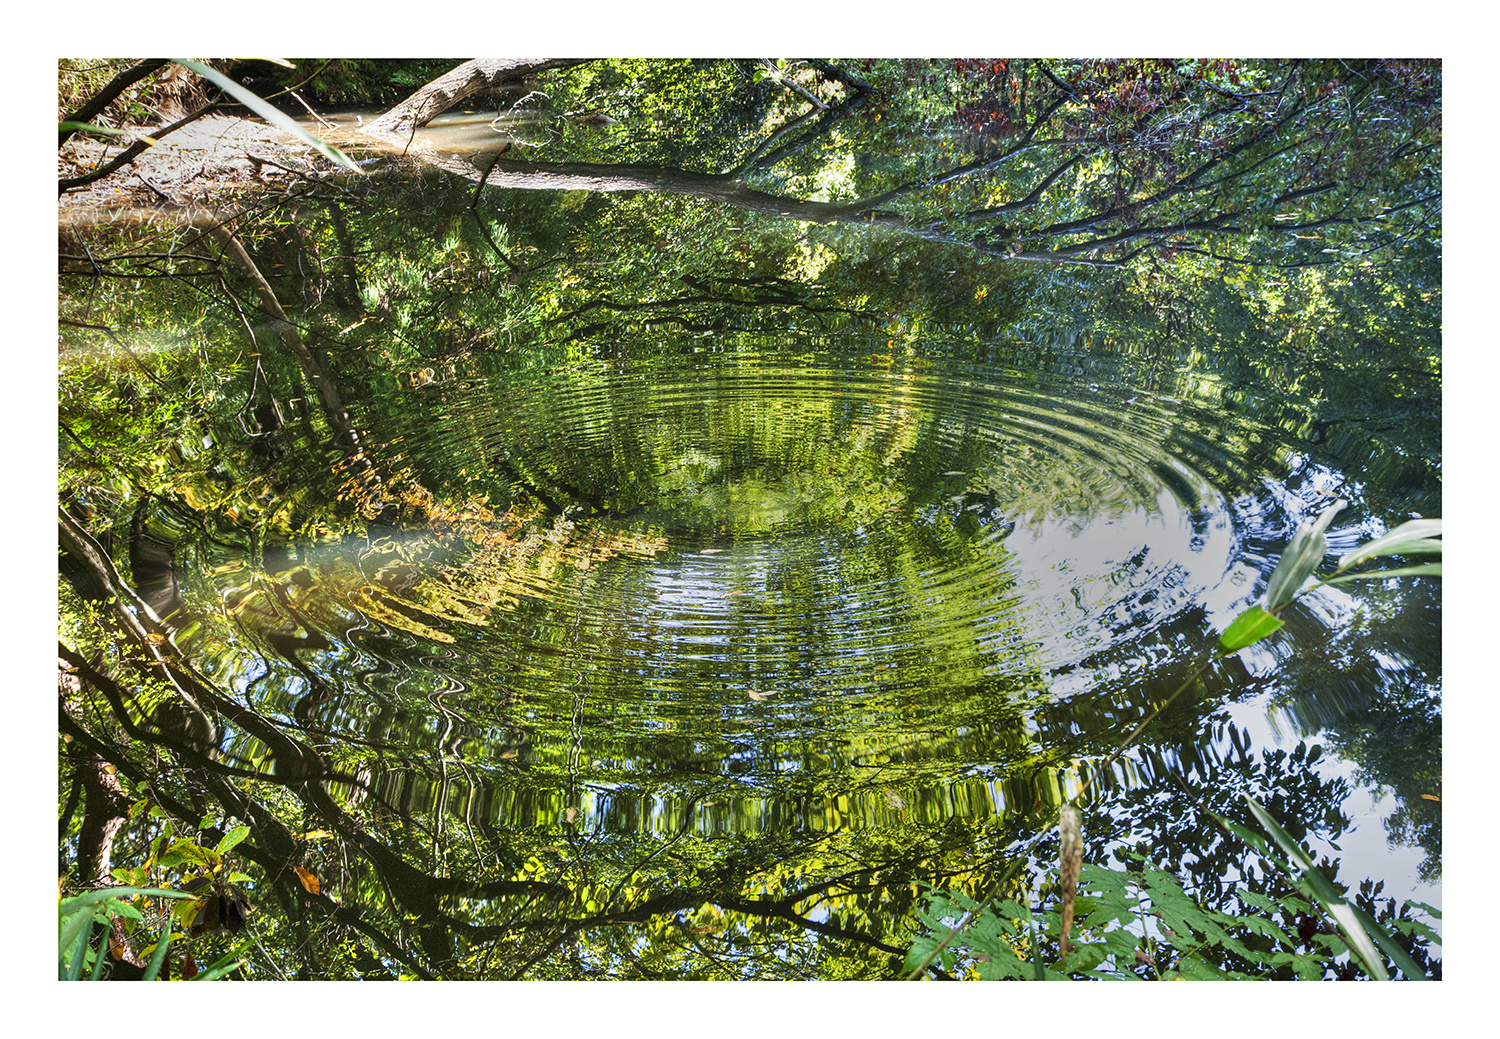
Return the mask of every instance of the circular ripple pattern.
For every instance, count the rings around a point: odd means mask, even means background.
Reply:
[[[1173,689],[1255,590],[1292,529],[1337,494],[1359,499],[1340,474],[1289,448],[1279,433],[1141,390],[949,361],[870,354],[738,350],[527,368],[497,354],[375,396],[382,410],[355,414],[369,453],[400,487],[427,489],[426,520],[251,551],[209,538],[198,562],[200,610],[221,620],[189,650],[263,712],[319,733],[369,768],[382,798],[437,810],[464,789],[464,807],[511,826],[589,825],[620,832],[724,832],[934,823],[1057,801],[1056,765],[1110,748]],[[284,484],[285,506],[319,517],[324,483]],[[257,747],[227,751],[255,768]]]
[[[522,701],[554,705],[560,691],[590,685],[594,707],[643,725],[710,712],[780,711],[795,729],[819,725],[814,705],[836,703],[909,719],[923,696],[984,688],[1036,691],[1135,673],[1165,653],[1150,634],[1195,610],[1198,635],[1209,593],[1230,575],[1237,539],[1224,485],[1245,481],[1209,439],[1216,428],[1180,402],[1055,380],[1047,384],[957,365],[871,363],[870,358],[740,356],[708,366],[603,364],[598,372],[474,378],[462,394],[428,386],[423,426],[405,437],[414,457],[451,459],[460,438],[510,495],[539,498],[565,515],[548,534],[551,548],[508,574],[516,601],[478,618],[473,648]],[[467,569],[453,562],[431,575],[466,595]]]

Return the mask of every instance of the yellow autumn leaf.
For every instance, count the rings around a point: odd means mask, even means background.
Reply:
[[[309,871],[297,866],[292,866],[303,886],[308,893],[315,895],[320,894],[320,884],[316,875]]]

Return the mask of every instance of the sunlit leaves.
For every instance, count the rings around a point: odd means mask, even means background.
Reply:
[[[250,830],[249,826],[238,826],[227,832],[216,846],[215,851],[221,856],[226,854],[249,836]]]

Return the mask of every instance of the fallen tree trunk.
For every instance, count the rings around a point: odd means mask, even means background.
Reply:
[[[407,134],[425,125],[438,115],[467,98],[484,90],[496,87],[506,81],[520,79],[539,72],[583,64],[588,59],[472,59],[420,88],[409,97],[378,118],[364,125],[363,132],[370,135],[392,135]]]

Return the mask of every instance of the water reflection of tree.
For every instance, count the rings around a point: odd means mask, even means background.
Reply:
[[[318,772],[318,753],[294,741],[278,741],[284,762],[296,750],[298,767],[256,776],[205,759],[168,734],[141,731],[137,747],[105,743],[66,715],[63,731],[114,766],[123,780],[180,819],[227,813],[255,822],[253,838],[241,847],[256,881],[258,955],[271,956],[275,968],[309,977],[387,976],[512,978],[891,977],[909,942],[905,921],[923,882],[978,893],[1016,855],[1046,861],[1053,805],[1038,800],[1003,817],[819,833],[791,827],[715,836],[694,831],[695,808],[717,796],[722,784],[709,778],[684,805],[686,822],[673,832],[643,834],[570,822],[565,815],[529,829],[497,824],[482,810],[463,817],[444,803],[393,802],[367,781],[367,796],[341,806],[318,791],[333,777]],[[1339,836],[1341,784],[1320,781],[1302,752],[1206,758],[1188,744],[1172,761],[1147,754],[1133,784],[1100,786],[1085,827],[1094,854],[1141,846],[1158,866],[1178,870],[1210,905],[1226,906],[1237,882],[1264,891],[1271,880],[1245,861],[1243,849],[1217,832],[1205,812],[1212,809],[1237,818],[1233,799],[1240,788],[1277,791],[1273,810],[1286,820],[1309,819],[1325,837]],[[1191,815],[1159,797],[1164,786],[1182,782],[1198,794]],[[75,675],[110,699],[111,682],[74,657]],[[292,864],[322,879],[318,895],[293,879]],[[168,749],[183,765],[151,761],[152,747]],[[240,711],[235,723],[259,730],[263,724]],[[127,826],[116,854],[138,839]],[[1165,849],[1189,849],[1167,861]]]
[[[398,417],[417,404],[438,413],[465,399],[478,355],[497,385],[538,368],[566,368],[555,398],[580,385],[623,319],[726,330],[829,317],[828,286],[866,297],[861,316],[903,300],[874,276],[888,260],[904,290],[974,296],[995,278],[915,272],[866,244],[855,265],[812,268],[791,221],[749,250],[703,205],[609,204],[610,221],[631,234],[564,255],[584,215],[576,199],[479,215],[470,181],[425,181],[405,195],[313,185],[286,227],[241,227],[238,240],[251,266],[222,264],[190,230],[159,289],[122,291],[123,279],[165,274],[163,255],[130,246],[95,255],[101,305],[119,306],[119,323],[151,327],[188,298],[208,304],[204,359],[164,359],[69,384],[70,486],[111,526],[111,475],[159,492],[189,517],[221,516],[181,552],[250,576],[249,556],[272,560],[253,577],[200,590],[200,606],[229,591],[223,611],[199,610],[200,641],[222,687],[161,652],[182,625],[95,637],[95,652],[60,645],[74,687],[59,725],[80,752],[63,769],[72,791],[96,790],[100,761],[186,827],[208,818],[207,843],[235,817],[255,825],[243,853],[254,865],[265,947],[309,976],[385,975],[396,965],[415,976],[739,976],[775,967],[790,976],[887,976],[903,949],[913,881],[943,882],[978,894],[991,875],[1050,827],[1066,758],[1098,755],[1146,709],[1154,686],[1094,711],[1023,712],[1017,701],[1039,681],[964,684],[985,667],[973,644],[946,660],[897,658],[895,689],[815,714],[802,733],[846,748],[837,756],[691,725],[692,712],[724,705],[686,697],[671,736],[614,730],[600,703],[623,703],[642,689],[611,671],[613,620],[600,614],[583,625],[537,604],[534,581],[569,586],[613,559],[661,547],[640,532],[598,521],[565,525],[488,476],[460,489],[440,477],[484,460],[487,437],[476,422],[431,456],[414,459]],[[1243,867],[1232,844],[1160,794],[1182,780],[1196,805],[1228,807],[1219,792],[1265,786],[1281,793],[1275,812],[1337,837],[1337,784],[1320,783],[1299,756],[1203,760],[1194,709],[1168,719],[1138,768],[1148,785],[1102,791],[1089,821],[1100,852],[1149,832],[1151,850],[1192,846],[1171,860],[1211,899],[1229,897],[1220,879]],[[866,458],[915,451],[924,429],[961,420],[960,403],[920,407],[908,399],[910,368],[892,381],[903,415],[882,445],[855,444],[859,415],[827,412],[796,464],[871,486],[851,501],[872,516],[946,492],[945,470],[992,467],[990,492],[1010,489],[1019,508],[1047,516],[1081,508],[1077,486],[1041,478],[1022,449],[989,457],[978,440],[913,467],[907,491],[878,486]],[[1348,680],[1385,691],[1388,703],[1318,715],[1319,726],[1403,798],[1393,831],[1414,830],[1438,867],[1437,754],[1440,720],[1431,690],[1384,684],[1348,642],[1320,665],[1290,666],[1301,686]],[[504,616],[548,646],[582,636],[601,649],[574,717],[539,717],[509,683],[459,657],[432,656],[448,630]],[[291,460],[257,455],[239,417],[267,376],[296,426]],[[84,815],[80,862],[108,859],[107,823],[119,822],[115,861],[144,853],[151,825],[111,804]],[[884,567],[916,602],[918,573],[939,555],[918,530],[853,565]],[[729,242],[681,278],[681,289],[654,280],[664,240]],[[191,724],[188,700],[152,716],[173,683],[234,732],[217,749]],[[591,788],[579,776],[580,733],[597,734],[602,756],[628,765]],[[426,641],[425,682],[370,660],[372,636],[396,659]],[[287,351],[254,367],[238,359],[245,322]],[[836,589],[806,572],[784,575],[805,585],[786,601],[834,602]],[[974,774],[974,748],[1007,752],[1008,774]],[[229,692],[228,676],[255,674],[254,709]],[[317,896],[291,879],[296,864],[328,880]],[[1239,377],[1264,394],[1289,366]],[[1285,450],[1269,441],[1226,445],[1227,456]],[[100,569],[80,589],[125,591]],[[142,459],[137,442],[165,433],[171,444]],[[749,764],[729,783],[720,774],[735,753]],[[769,443],[787,432],[764,425],[745,434]],[[512,342],[527,347],[524,362],[497,359]],[[522,262],[491,270],[498,245]],[[370,452],[352,466],[356,423]],[[196,450],[205,428],[219,434],[215,451]],[[1226,303],[1211,292],[1194,302],[1207,312]],[[1179,415],[1158,430],[1169,436],[1193,420]],[[585,482],[602,484],[611,473],[601,460]],[[363,464],[377,468],[380,485],[356,479]]]

